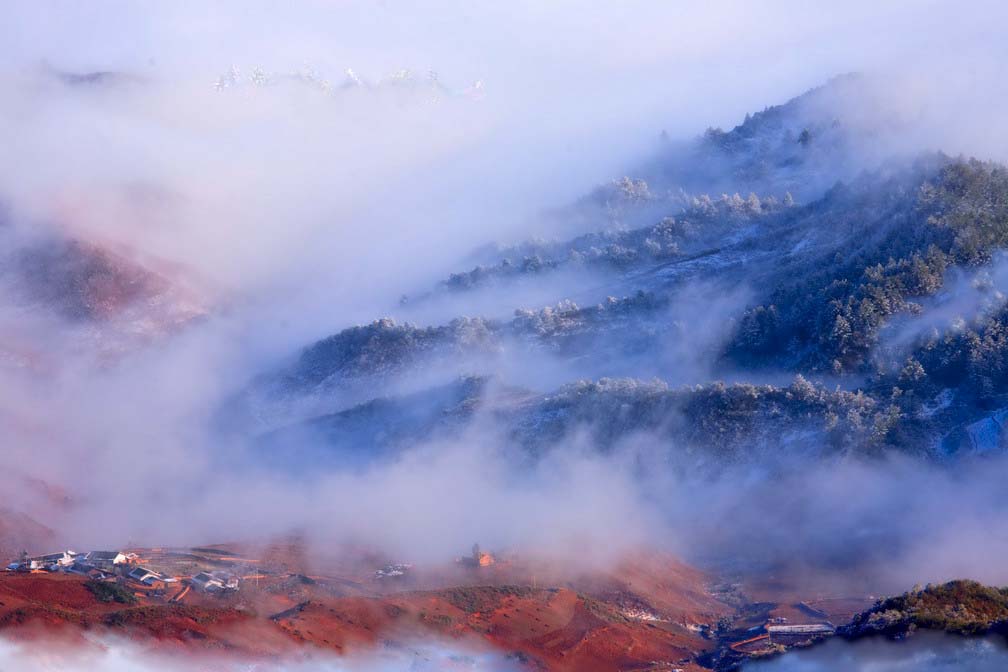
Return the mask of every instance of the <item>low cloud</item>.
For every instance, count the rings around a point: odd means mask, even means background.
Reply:
[[[137,642],[91,634],[83,642],[63,643],[49,641],[44,649],[29,641],[0,640],[0,665],[5,669],[28,669],[44,671],[74,672],[98,669],[110,672],[177,672],[196,669],[212,669],[224,672],[397,672],[405,670],[439,672],[443,670],[482,672],[506,672],[520,668],[502,656],[459,642],[388,643],[373,650],[338,657],[326,652],[303,650],[265,660],[259,660],[253,657],[223,656],[207,653],[167,654],[155,644],[148,646]]]
[[[289,12],[269,3],[227,3],[210,10],[185,2],[140,10],[123,2],[102,2],[81,7],[27,1],[11,7],[0,33],[0,144],[6,149],[0,179],[5,241],[20,250],[41,232],[97,244],[197,295],[201,315],[168,333],[150,334],[134,323],[76,323],[20,296],[21,278],[4,276],[0,321],[4,348],[0,377],[5,456],[27,474],[67,489],[71,507],[30,500],[30,510],[76,544],[193,543],[306,528],[320,541],[365,541],[393,553],[446,558],[476,540],[488,546],[589,550],[600,559],[643,543],[667,544],[691,556],[764,547],[771,553],[800,553],[794,538],[808,539],[814,556],[868,531],[866,551],[893,535],[907,547],[895,509],[937,543],[981,544],[979,528],[962,522],[1004,509],[992,481],[982,480],[959,502],[962,483],[929,468],[888,464],[805,470],[773,485],[742,469],[717,482],[641,475],[633,452],[599,457],[573,438],[530,469],[498,427],[478,425],[455,441],[422,438],[400,459],[361,473],[318,473],[308,485],[247,463],[247,446],[218,432],[213,420],[221,405],[251,380],[315,339],[399,311],[422,323],[437,323],[449,309],[398,308],[399,296],[434,286],[479,244],[554,233],[543,211],[569,203],[598,183],[624,173],[655,148],[660,131],[691,138],[709,125],[730,126],[743,116],[848,70],[911,72],[910,84],[888,90],[887,106],[866,105],[868,118],[904,110],[914,130],[894,152],[920,147],[1005,156],[1004,83],[981,58],[1000,47],[1003,7],[991,1],[919,11],[916,3],[853,3],[836,19],[797,2],[774,3],[769,10],[739,1],[702,9],[638,3],[592,12],[572,5],[443,3],[427,11],[366,3],[309,3]],[[654,361],[636,360],[633,375],[657,371],[674,383],[693,382],[708,369],[707,355],[749,293],[712,287],[686,288],[670,315],[688,324]],[[604,367],[520,357],[494,362],[509,381],[544,391],[566,378],[611,374]],[[500,316],[587,292],[583,277],[563,277],[548,296],[474,298],[471,309]],[[933,553],[914,571],[935,576],[961,570],[997,579],[998,567]],[[940,508],[919,493],[945,492],[954,503]],[[371,85],[345,87],[347,66]],[[0,477],[11,493],[23,489],[20,475]],[[949,45],[947,61],[935,57],[934,43]],[[913,568],[914,556],[906,549],[899,561]],[[125,331],[125,346],[106,347]]]

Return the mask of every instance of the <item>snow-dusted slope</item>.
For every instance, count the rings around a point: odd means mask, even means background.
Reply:
[[[879,149],[900,135],[899,121],[850,116],[874,90],[871,81],[850,75],[751,117],[730,132],[710,131],[688,147],[668,148],[641,169],[650,181],[623,179],[574,207],[630,208],[651,219],[638,226],[619,226],[556,242],[532,241],[481,252],[484,262],[406,300],[416,314],[433,298],[448,306],[491,290],[499,303],[511,287],[535,285],[556,299],[550,307],[511,305],[512,318],[461,317],[440,325],[421,326],[384,319],[348,329],[306,347],[287,367],[260,376],[232,409],[255,419],[254,433],[305,420],[315,440],[348,449],[360,435],[359,451],[382,450],[465,425],[464,419],[488,418],[510,441],[535,453],[580,431],[600,449],[645,431],[669,452],[703,463],[771,456],[782,450],[814,454],[892,449],[940,457],[956,450],[940,439],[963,424],[969,437],[984,436],[985,407],[1002,408],[1008,384],[990,370],[956,374],[955,358],[1001,357],[1008,352],[1000,333],[1004,312],[988,312],[966,332],[917,334],[894,347],[882,340],[890,323],[926,312],[952,269],[984,269],[1008,240],[1008,177],[1002,166],[935,155],[903,157]],[[922,412],[934,395],[951,385],[957,401],[938,413]],[[362,417],[393,430],[359,432]],[[721,194],[716,189],[729,185],[760,192]],[[494,383],[476,386],[458,383],[471,375]],[[451,394],[424,394],[424,389],[456,390]]]

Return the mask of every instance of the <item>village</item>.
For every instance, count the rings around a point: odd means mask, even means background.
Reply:
[[[192,592],[213,596],[224,596],[237,593],[244,583],[255,580],[255,586],[269,585],[286,577],[307,578],[284,563],[266,566],[261,559],[218,547],[197,547],[193,548],[138,548],[119,550],[95,550],[84,552],[69,550],[33,556],[26,551],[6,566],[6,572],[17,573],[67,574],[82,576],[92,581],[114,584],[128,590],[135,596],[176,603],[184,600]],[[394,583],[400,586],[411,578],[414,567],[412,563],[396,562],[386,564],[373,571],[372,578],[376,586]],[[474,545],[470,554],[457,557],[454,564],[464,570],[486,569],[496,564],[496,557]],[[359,574],[350,582],[362,589],[366,580],[365,575]]]
[[[117,550],[63,551],[39,555],[23,552],[7,566],[1,583],[13,599],[0,601],[9,621],[17,624],[40,608],[43,615],[88,619],[101,624],[121,624],[159,612],[177,628],[210,628],[215,619],[247,618],[253,614],[298,640],[314,637],[324,645],[338,637],[367,637],[409,611],[424,627],[466,627],[503,636],[519,623],[531,633],[581,626],[574,616],[581,600],[599,610],[597,627],[667,638],[672,648],[646,670],[694,670],[680,650],[687,638],[695,655],[704,655],[704,665],[722,667],[810,645],[837,634],[836,622],[844,623],[874,600],[869,596],[843,597],[820,595],[810,598],[737,602],[737,611],[719,611],[727,602],[710,602],[710,611],[684,614],[671,610],[661,584],[665,579],[666,561],[629,566],[627,582],[593,578],[586,584],[594,595],[555,587],[548,565],[537,565],[511,550],[488,552],[475,543],[469,552],[428,565],[365,551],[342,555],[310,546],[297,536],[262,545],[231,544],[180,548],[142,548],[131,546]],[[739,591],[737,583],[713,586],[725,600]],[[36,603],[58,605],[53,613]],[[205,613],[216,614],[209,621],[199,621]],[[692,590],[710,590],[698,582]]]
[[[20,558],[6,566],[6,571],[18,573],[63,573],[80,575],[92,580],[120,585],[139,596],[175,602],[179,602],[192,590],[208,594],[224,594],[238,591],[244,572],[254,560],[230,557],[219,551],[208,549],[154,549],[119,551],[96,550],[80,553],[70,550],[35,556],[23,552]]]

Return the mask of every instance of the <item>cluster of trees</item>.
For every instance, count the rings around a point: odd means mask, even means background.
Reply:
[[[545,397],[513,422],[516,434],[524,444],[539,447],[586,430],[601,448],[610,447],[623,439],[644,433],[665,443],[670,452],[683,451],[719,458],[744,459],[765,446],[775,449],[785,447],[789,437],[803,437],[797,443],[803,451],[813,444],[828,450],[872,453],[890,445],[903,414],[896,403],[882,402],[865,392],[829,391],[798,376],[790,386],[718,383],[673,389],[660,380],[610,379],[574,382]]]
[[[614,324],[628,322],[639,325],[670,305],[666,297],[639,290],[635,295],[621,298],[610,297],[600,304],[582,307],[571,301],[540,309],[517,309],[512,320],[504,322],[476,317],[459,317],[445,325],[424,327],[383,318],[366,325],[347,328],[306,348],[292,367],[273,382],[286,392],[312,389],[326,382],[394,373],[420,363],[427,357],[452,354],[471,354],[494,351],[506,338],[525,338],[572,356],[577,346],[571,338],[606,333]]]
[[[591,195],[592,198],[604,204],[609,205],[616,203],[631,203],[655,200],[657,196],[652,193],[647,181],[641,178],[633,178],[625,176],[594,190]]]
[[[657,224],[631,229],[612,229],[583,235],[562,243],[527,242],[511,250],[502,251],[503,259],[495,264],[479,265],[468,271],[452,274],[441,285],[448,290],[467,290],[481,286],[491,281],[552,272],[564,266],[623,272],[635,266],[659,263],[687,256],[703,245],[714,245],[726,235],[744,225],[779,213],[794,206],[794,200],[788,192],[780,199],[772,195],[761,197],[754,193],[744,197],[736,193],[713,198],[706,194],[684,198],[684,211],[678,217],[664,216]],[[512,259],[511,252],[521,252],[520,260]]]
[[[774,106],[746,117],[742,123],[728,131],[710,127],[695,144],[685,152],[680,147],[669,147],[655,169],[669,180],[691,190],[751,191],[788,190],[804,199],[814,197],[838,180],[851,178],[863,165],[856,146],[861,134],[833,115],[839,109],[834,100],[860,100],[866,83],[856,76],[835,79],[823,87],[812,90],[782,105]]]
[[[131,590],[119,584],[96,580],[87,580],[84,584],[85,588],[94,595],[98,601],[108,603],[133,604],[138,601]]]
[[[933,157],[908,172],[876,182],[867,177],[851,187],[838,186],[819,201],[801,209],[795,223],[811,229],[815,227],[836,231],[836,243],[824,252],[803,256],[782,269],[781,280],[766,302],[752,308],[743,316],[728,354],[736,361],[750,365],[785,366],[802,370],[842,372],[868,372],[880,329],[894,314],[921,310],[915,300],[940,291],[948,267],[988,263],[994,250],[1008,243],[1008,174],[1002,166],[976,161],[950,161],[943,157]]]
[[[845,635],[852,637],[883,635],[900,636],[919,628],[965,635],[981,635],[995,630],[1004,633],[1008,620],[1008,589],[985,586],[972,580],[955,580],[948,583],[918,587],[904,594],[878,601],[872,608],[855,616],[842,630]]]
[[[442,326],[420,327],[407,323],[399,323],[390,318],[382,318],[367,325],[348,328],[315,343],[304,350],[291,370],[283,375],[280,383],[284,388],[309,389],[335,378],[350,378],[395,372],[417,362],[423,357],[451,349],[472,350],[481,347],[493,347],[497,326],[490,320],[462,317]]]
[[[965,323],[959,328],[928,335],[910,353],[895,372],[887,372],[883,379],[913,394],[916,400],[925,400],[947,389],[955,390],[959,404],[983,411],[1002,406],[1008,393],[1008,309],[1002,308],[994,313],[974,323]]]
[[[642,322],[670,305],[667,297],[650,292],[639,291],[634,295],[621,298],[609,297],[602,303],[582,308],[572,301],[566,300],[559,303],[554,307],[547,307],[538,310],[526,309],[517,309],[510,325],[512,332],[517,335],[530,335],[542,339],[551,339],[570,336],[578,333],[609,328],[617,321]]]
[[[554,259],[544,258],[539,254],[529,254],[517,262],[507,257],[493,265],[479,265],[468,271],[450,274],[449,278],[442,283],[444,288],[454,291],[463,291],[483,286],[491,281],[500,280],[516,277],[534,275],[555,270],[560,267],[561,261]]]

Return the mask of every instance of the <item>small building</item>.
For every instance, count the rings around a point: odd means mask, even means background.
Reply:
[[[769,625],[767,628],[768,634],[834,634],[836,629],[831,623],[816,623],[812,624],[780,625]]]
[[[836,627],[830,622],[787,625],[767,625],[766,631],[770,642],[778,644],[795,644],[823,637],[828,637],[836,634]]]
[[[459,558],[456,561],[463,566],[477,568],[484,568],[495,564],[496,560],[492,554],[481,550],[479,545],[475,544],[470,555]]]
[[[204,592],[213,593],[228,591],[236,591],[239,587],[238,577],[234,575],[223,572],[215,572],[211,573],[201,572],[192,577],[191,584],[196,589]]]
[[[75,561],[67,570],[71,572],[81,574],[86,574],[92,570],[97,569],[85,560],[83,556],[79,556]]]
[[[92,566],[102,569],[113,569],[118,565],[126,564],[128,559],[126,555],[117,551],[90,551],[85,556],[85,561]]]
[[[399,578],[404,576],[412,569],[412,565],[404,563],[393,563],[385,566],[375,571],[375,577],[379,579]]]
[[[224,583],[210,574],[204,572],[200,572],[192,577],[191,582],[195,589],[205,592],[216,592],[224,589]]]
[[[29,568],[33,570],[42,569],[49,571],[59,571],[69,569],[74,563],[77,557],[77,553],[71,550],[38,556],[29,559]]]
[[[227,572],[218,571],[211,574],[217,580],[221,582],[226,590],[238,590],[239,586],[239,580],[238,576]]]
[[[138,566],[128,573],[127,577],[139,583],[149,586],[153,586],[165,583],[165,577],[159,573],[149,569]]]

